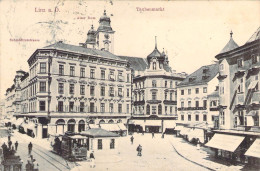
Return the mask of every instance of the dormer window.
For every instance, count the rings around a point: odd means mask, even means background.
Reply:
[[[204,74],[208,72],[209,68],[207,67],[206,66],[203,70],[203,72]]]
[[[153,62],[153,70],[156,70],[156,62]]]
[[[256,55],[252,55],[252,64],[256,64],[258,61],[258,56]]]
[[[243,59],[238,59],[237,62],[238,67],[242,67],[243,65]]]
[[[219,70],[222,71],[224,70],[224,64],[220,64],[219,66]]]

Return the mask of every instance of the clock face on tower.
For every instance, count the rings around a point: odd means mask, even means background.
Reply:
[[[107,39],[109,39],[109,34],[106,34],[103,36]]]

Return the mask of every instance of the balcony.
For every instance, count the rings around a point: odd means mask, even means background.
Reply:
[[[136,101],[135,100],[134,105],[144,105],[145,103],[145,101],[143,100],[141,101]]]
[[[175,105],[177,104],[177,101],[169,100],[164,100],[163,102],[164,104]]]
[[[219,111],[219,109],[216,105],[216,107],[210,107],[210,111]]]
[[[160,100],[147,100],[147,103],[153,104],[157,104],[163,102]]]
[[[251,128],[251,126],[239,125],[237,125],[236,130],[241,131],[249,131]]]
[[[177,109],[179,110],[177,111],[183,111],[196,110],[205,110],[208,108],[204,107],[182,107]]]

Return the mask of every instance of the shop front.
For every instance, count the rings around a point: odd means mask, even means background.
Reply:
[[[145,132],[150,133],[161,133],[162,131],[162,129],[161,120],[146,120],[145,123]]]
[[[245,155],[246,156],[248,156],[248,162],[251,166],[252,165],[260,166],[260,138],[257,138],[249,148],[246,152]]]

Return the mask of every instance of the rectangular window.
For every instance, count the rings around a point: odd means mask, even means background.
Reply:
[[[181,104],[181,108],[185,107],[184,106],[184,102],[182,100]]]
[[[69,90],[70,94],[74,94],[74,84],[70,84],[70,92]]]
[[[127,89],[127,97],[130,97],[130,91],[131,90]]]
[[[64,75],[64,65],[61,65],[60,63],[59,68],[59,75]]]
[[[95,71],[96,70],[92,69],[90,71],[90,78],[94,79],[95,77]]]
[[[69,102],[69,110],[70,112],[74,112],[74,102]]]
[[[152,106],[152,114],[156,114],[156,106]]]
[[[118,72],[118,79],[119,81],[123,81],[123,73],[122,72]]]
[[[222,64],[220,64],[219,69],[221,71],[225,70],[224,69],[224,65]]]
[[[206,108],[207,108],[207,100],[203,100],[203,107]]]
[[[118,104],[118,113],[122,113],[122,104]]]
[[[80,85],[80,95],[85,95],[85,85]]]
[[[191,107],[191,101],[188,101],[188,107]]]
[[[94,107],[95,109],[94,103],[91,102],[90,105],[90,112],[93,113],[94,111]]]
[[[199,115],[194,116],[196,117],[196,121],[199,121]]]
[[[170,101],[174,100],[172,99],[173,95],[173,94],[171,91],[170,96]]]
[[[191,121],[191,115],[188,115],[188,121]]]
[[[104,81],[105,77],[105,70],[101,70],[101,79],[103,79]]]
[[[80,102],[80,112],[84,112],[84,102]]]
[[[46,63],[40,63],[40,73],[46,73]]]
[[[109,87],[109,95],[113,97],[114,95],[114,87]]]
[[[102,148],[102,139],[98,139],[98,150],[101,150]]]
[[[83,68],[80,68],[80,77],[84,78],[85,76],[85,68],[81,67]]]
[[[153,80],[152,83],[152,87],[156,87],[157,85],[156,84],[156,80]]]
[[[58,92],[61,94],[65,93],[64,92],[64,83],[59,83]]]
[[[101,96],[105,96],[105,86],[101,86]]]
[[[45,101],[39,101],[39,107],[40,111],[45,111]]]
[[[170,110],[170,114],[172,114],[172,109],[173,109],[171,105]]]
[[[207,93],[207,87],[203,87],[203,93]]]
[[[46,92],[46,82],[40,82],[40,92]]]
[[[118,96],[121,97],[123,96],[122,88],[118,88]]]
[[[184,121],[184,115],[181,115],[181,120]]]
[[[115,139],[111,139],[110,144],[110,149],[114,149],[115,147]]]
[[[199,106],[199,101],[195,101],[196,107],[197,109]]]
[[[207,121],[207,115],[203,115],[203,121]]]
[[[165,81],[165,87],[167,87],[167,81]]]
[[[174,82],[170,81],[170,88],[173,88],[173,83]],[[177,82],[176,81],[176,83],[177,83]]]
[[[75,76],[75,66],[70,66],[70,76]]]
[[[103,113],[105,112],[105,103],[101,103],[100,107],[102,108],[100,110],[102,114]]]
[[[199,88],[196,88],[195,90],[196,94],[199,94]]]
[[[130,113],[130,109],[129,111],[130,108],[130,105],[128,103],[127,105],[127,113]]]
[[[95,95],[95,87],[94,86],[90,86],[90,95],[93,96]]]
[[[109,106],[109,112],[112,113],[113,113],[113,103],[110,103]]]
[[[167,92],[165,92],[165,100],[167,100]]]
[[[130,82],[130,74],[127,74],[127,82]]]
[[[243,59],[238,59],[237,62],[238,67],[242,67],[243,65]]]
[[[257,55],[253,55],[252,58],[252,64],[254,64],[258,62],[258,56]]]
[[[63,103],[64,102],[60,101],[58,103],[58,110],[59,112],[63,112]]]
[[[191,92],[191,89],[188,89],[188,93],[190,96]]]
[[[239,81],[238,86],[238,93],[244,92],[243,79],[242,77],[240,80],[237,81]]]
[[[111,80],[115,80],[114,75],[114,71],[110,71],[109,78]]]
[[[184,95],[184,90],[181,90],[181,95]]]
[[[156,100],[157,98],[157,93],[156,92],[152,92],[152,100]]]

